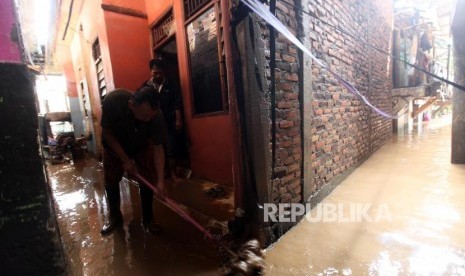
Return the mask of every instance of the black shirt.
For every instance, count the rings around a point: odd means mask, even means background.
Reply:
[[[160,93],[160,99],[161,107],[165,120],[166,128],[172,130],[176,129],[176,115],[175,110],[181,110],[182,104],[182,100],[180,92],[176,87],[176,86],[171,83],[166,79],[165,79],[160,89],[158,85],[154,84],[152,80],[149,80],[143,83],[141,87],[148,86],[154,89],[154,93]]]
[[[116,89],[108,94],[102,103],[102,113],[101,124],[102,128],[106,128],[112,131],[116,139],[121,145],[124,150],[129,157],[133,157],[141,150],[148,147],[151,139],[155,145],[163,144],[165,132],[164,120],[162,115],[157,115],[151,122],[143,122],[136,120],[132,112],[129,107],[129,100],[132,94],[130,91],[123,89]],[[111,149],[103,137],[102,139],[102,143],[106,150],[111,150]]]

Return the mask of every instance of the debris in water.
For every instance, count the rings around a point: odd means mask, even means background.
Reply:
[[[223,274],[227,276],[236,276],[243,275],[248,276],[263,275],[264,265],[264,256],[263,251],[260,247],[259,241],[255,239],[247,242],[241,246],[239,248],[235,254],[231,255],[230,259],[224,266],[223,270]]]
[[[211,233],[196,221],[175,202],[169,198],[162,195],[156,187],[139,174],[135,176],[144,184],[154,191],[154,192],[161,200],[161,202],[194,226],[203,233],[206,237],[215,242],[225,250],[229,254],[229,259],[224,266],[223,270],[223,274],[229,276],[241,276],[239,275],[249,276],[262,275],[264,267],[263,252],[260,247],[259,241],[255,239],[248,241],[239,247],[238,250],[231,250],[222,242],[214,237]]]

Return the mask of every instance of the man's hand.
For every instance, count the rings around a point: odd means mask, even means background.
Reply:
[[[102,129],[103,137],[106,142],[114,153],[119,157],[122,163],[123,167],[123,168],[129,175],[133,175],[137,172],[137,168],[134,161],[130,158],[128,156],[118,140],[116,138],[113,132],[110,128],[102,127]]]
[[[123,168],[128,174],[132,176],[138,173],[137,168],[137,167],[134,160],[132,159],[125,159],[127,160],[123,161]]]

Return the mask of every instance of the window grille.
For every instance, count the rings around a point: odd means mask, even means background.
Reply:
[[[106,83],[105,79],[104,68],[102,59],[100,46],[98,38],[97,38],[95,42],[93,43],[92,48],[92,55],[94,59],[95,67],[96,65],[97,82],[100,98],[100,100],[103,100],[107,93]]]
[[[174,17],[172,11],[170,11],[160,22],[155,25],[152,29],[153,46],[155,46],[159,44],[162,40],[170,36],[175,33],[175,24]]]
[[[184,0],[184,4],[185,18],[187,20],[199,10],[211,1],[209,0]]]
[[[217,2],[216,4],[205,10],[201,14],[197,14],[186,26],[190,64],[193,106],[195,115],[220,112],[224,112],[228,110],[228,98],[224,48],[224,33],[221,21],[222,16]]]

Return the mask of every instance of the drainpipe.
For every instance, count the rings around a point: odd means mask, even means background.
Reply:
[[[67,21],[66,25],[62,39],[63,40],[65,40],[67,33],[67,32],[71,18],[73,9],[73,6],[74,0],[71,0],[69,8],[69,12]]]

